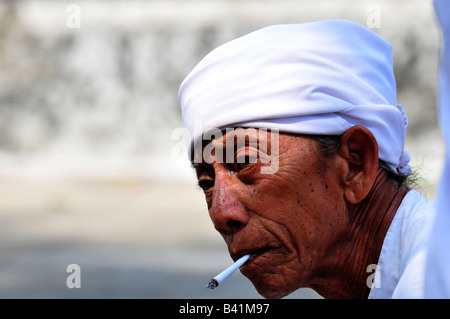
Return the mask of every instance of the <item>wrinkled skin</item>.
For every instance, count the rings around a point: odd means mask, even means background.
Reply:
[[[339,154],[332,156],[323,156],[319,151],[317,142],[307,137],[284,134],[279,134],[279,148],[275,154],[272,150],[260,148],[250,142],[234,151],[233,160],[222,160],[216,156],[218,149],[224,147],[226,136],[222,139],[213,139],[210,145],[215,149],[205,161],[196,167],[199,184],[204,191],[209,213],[215,227],[223,237],[234,260],[250,252],[253,256],[241,269],[242,273],[251,280],[258,292],[266,298],[281,298],[301,287],[311,287],[325,297],[331,298],[354,297],[366,297],[368,293],[365,269],[370,263],[376,263],[385,233],[396,209],[404,195],[385,208],[387,218],[380,220],[363,201],[369,197],[376,210],[386,202],[385,196],[369,196],[377,176],[381,176],[378,168],[377,145],[373,135],[363,128],[357,127],[344,138]],[[261,167],[270,164],[262,161],[255,161],[256,157],[264,159],[278,159],[278,170],[271,174],[261,174]],[[363,224],[369,222],[377,227],[371,227],[362,234]],[[368,218],[354,218],[358,211],[364,211]],[[238,163],[243,157],[246,163]]]

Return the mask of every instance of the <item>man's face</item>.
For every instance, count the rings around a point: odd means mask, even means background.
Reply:
[[[240,147],[231,144],[232,150],[226,150],[230,143],[224,143],[231,138],[228,133],[219,139],[213,139],[208,146],[213,150],[209,157],[196,167],[199,184],[204,190],[210,216],[216,228],[222,235],[234,260],[246,254],[253,254],[248,262],[241,268],[241,272],[250,279],[260,294],[268,298],[281,298],[301,287],[319,283],[318,278],[323,278],[324,272],[328,272],[335,261],[333,253],[344,233],[344,226],[348,221],[345,212],[345,202],[333,164],[333,157],[328,158],[321,156],[316,142],[310,138],[285,134],[279,134],[279,148],[275,151],[270,147],[257,147],[266,144],[271,135],[259,137],[256,130],[243,130],[250,136],[249,141]],[[269,165],[267,158],[278,161],[278,170],[271,174],[261,174],[261,168],[265,165]],[[224,161],[222,155],[227,152],[233,155]],[[256,162],[257,158],[266,160]]]

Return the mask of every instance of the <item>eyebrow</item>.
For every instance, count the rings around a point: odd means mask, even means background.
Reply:
[[[191,169],[193,169],[197,174],[198,172],[201,168],[201,163],[191,163]]]
[[[247,146],[254,145],[259,149],[262,138],[257,130],[253,128],[236,128],[233,132],[229,133],[227,132],[221,139],[213,141],[216,148],[220,146],[225,149],[231,144],[234,148],[243,144]]]
[[[271,143],[271,139],[269,134],[273,134],[270,130],[263,133],[265,134],[261,134],[260,131],[253,128],[236,128],[231,134],[227,132],[218,139],[215,139],[211,141],[203,141],[202,150],[208,145],[212,143],[214,148],[220,148],[226,151],[222,154],[225,159],[228,154],[228,150],[232,145],[234,153],[236,147],[243,146],[248,146],[252,145],[256,146],[258,150],[267,153],[270,148]],[[202,156],[202,162],[196,162],[192,161],[191,164],[192,169],[196,172],[197,176],[204,171],[211,170],[211,165],[203,161],[203,153]]]
[[[203,172],[206,171],[211,170],[211,165],[203,162],[201,163],[193,163],[192,162],[191,167],[195,172],[197,177]]]

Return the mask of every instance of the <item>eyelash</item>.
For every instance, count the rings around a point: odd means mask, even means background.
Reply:
[[[204,192],[206,192],[214,186],[214,181],[213,179],[209,180],[210,179],[205,179],[203,180],[199,180],[198,185]]]
[[[258,164],[259,160],[257,151],[251,150],[247,147],[236,151],[233,157],[233,163],[228,163],[228,167],[233,171],[241,174],[244,170],[248,169],[251,176],[251,172],[250,168],[255,166],[252,164]],[[202,179],[200,176],[198,183],[199,188],[203,190],[206,193],[211,190],[214,186],[214,175],[210,173]],[[244,183],[249,183],[249,176],[245,176],[245,175],[240,177]],[[240,160],[240,159],[244,158],[244,161]]]
[[[252,165],[253,164],[257,163],[258,159],[256,156],[247,155],[247,153],[245,156],[237,157],[234,158],[234,161],[231,165],[233,169],[237,172],[239,172]],[[244,161],[238,161],[239,158],[241,158],[244,157]]]
[[[236,155],[235,158],[234,163],[230,163],[231,169],[238,173],[243,171],[245,169],[251,167],[252,164],[256,164],[258,162],[258,158],[256,156],[244,155],[245,159],[243,163],[238,163],[238,158]],[[206,193],[214,187],[214,178],[210,177],[202,179],[201,178],[198,182],[198,186]],[[244,182],[246,182],[245,179]]]

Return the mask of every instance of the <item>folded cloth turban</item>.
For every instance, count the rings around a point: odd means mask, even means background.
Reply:
[[[200,61],[181,84],[179,96],[184,126],[191,132],[191,145],[211,129],[223,129],[231,127],[246,127],[276,129],[282,132],[312,135],[340,135],[352,126],[363,125],[375,135],[379,149],[379,158],[385,161],[392,171],[401,175],[407,175],[412,171],[408,164],[410,156],[403,148],[408,120],[401,106],[396,103],[396,85],[393,73],[392,46],[368,28],[353,22],[344,20],[328,20],[298,24],[273,25],[256,31],[219,46]],[[202,130],[194,130],[195,122],[201,122]]]

